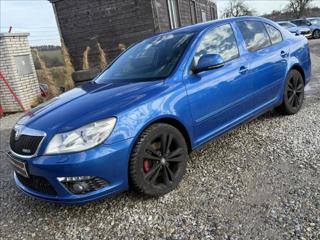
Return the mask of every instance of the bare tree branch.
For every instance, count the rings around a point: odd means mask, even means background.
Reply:
[[[300,18],[304,16],[308,7],[310,6],[310,3],[314,0],[290,0],[289,4],[287,6],[287,11],[292,13],[293,14],[295,18]]]
[[[255,10],[249,8],[244,2],[244,0],[230,0],[227,7],[224,9],[223,14],[224,17],[233,17],[251,15],[255,15]]]

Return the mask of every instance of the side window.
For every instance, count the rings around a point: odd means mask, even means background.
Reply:
[[[270,37],[272,44],[275,44],[281,42],[283,40],[282,37],[281,32],[279,30],[272,26],[268,24],[265,24],[265,26]]]
[[[202,40],[196,51],[194,58],[194,65],[196,66],[201,56],[208,54],[220,54],[224,60],[226,62],[238,57],[239,53],[237,43],[235,38],[234,33],[230,24],[226,24],[215,28],[207,33]]]
[[[242,22],[237,22],[237,24],[244,38],[247,49],[251,52],[253,52],[271,45],[271,42],[268,35],[263,23],[255,21],[240,21]]]

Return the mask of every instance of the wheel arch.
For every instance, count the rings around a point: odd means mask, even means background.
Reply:
[[[171,118],[167,117],[165,118],[161,118],[152,123],[152,124],[159,123],[165,123],[174,127],[178,129],[184,137],[185,140],[188,148],[188,152],[189,154],[192,150],[192,146],[190,136],[188,131],[186,127],[178,120],[174,118]]]
[[[187,128],[182,122],[175,118],[170,116],[162,116],[162,117],[155,119],[154,119],[146,124],[139,132],[136,137],[134,144],[143,132],[149,127],[154,124],[159,123],[164,123],[172,126],[179,130],[183,136],[186,142],[188,149],[188,153],[191,153],[192,149],[192,145],[190,133]]]
[[[289,71],[288,70],[288,74],[291,70],[296,70],[301,74],[303,78],[304,84],[306,84],[306,79],[305,74],[303,69],[300,65],[296,63],[297,64],[292,65]]]

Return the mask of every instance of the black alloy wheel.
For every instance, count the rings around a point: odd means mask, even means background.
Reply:
[[[131,187],[136,191],[145,195],[152,196],[160,196],[173,190],[179,183],[185,173],[188,155],[188,149],[184,137],[177,129],[172,126],[167,124],[160,123],[153,125],[143,132],[136,143],[129,163],[129,178]]]
[[[312,37],[315,39],[319,39],[320,37],[320,30],[318,29],[317,29],[313,31]]]
[[[295,70],[291,70],[288,75],[285,88],[284,97],[282,104],[278,107],[278,110],[282,113],[286,115],[291,115],[296,113],[300,110],[303,103],[304,97],[304,87],[305,87],[303,78],[299,71]]]

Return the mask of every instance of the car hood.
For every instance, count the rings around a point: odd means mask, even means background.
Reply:
[[[286,28],[291,32],[294,33],[298,32],[299,28],[298,30],[298,27],[288,27],[290,28]]]
[[[310,28],[304,27],[299,27],[299,31],[301,32],[305,32],[310,31]]]
[[[126,108],[129,108],[148,97],[153,92],[159,92],[159,88],[163,85],[163,81],[151,81],[147,82],[125,83],[117,83],[99,84],[94,82],[90,82],[80,87],[74,89],[63,94],[58,97],[53,99],[48,102],[33,109],[18,121],[18,124],[24,125],[34,129],[41,130],[47,132],[64,132],[72,130],[92,122],[110,117],[115,116]]]

